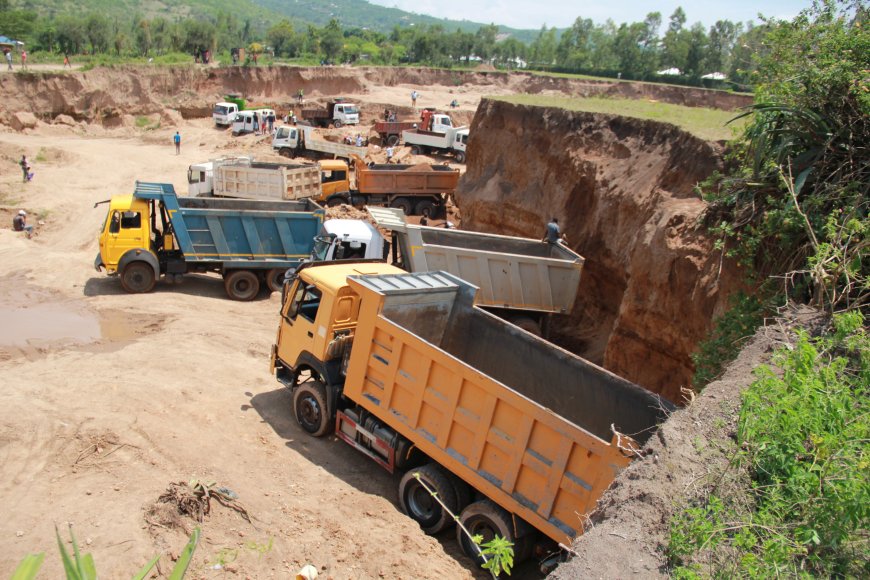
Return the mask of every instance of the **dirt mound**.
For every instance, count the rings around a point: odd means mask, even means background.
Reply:
[[[754,380],[753,369],[768,362],[773,349],[787,339],[785,328],[795,326],[815,326],[821,319],[818,313],[805,309],[790,313],[776,326],[760,329],[720,379],[707,386],[703,393],[684,409],[673,414],[650,441],[645,459],[634,462],[620,474],[599,502],[597,510],[590,515],[592,528],[574,542],[573,548],[577,556],[550,575],[551,579],[572,579],[592,576],[606,578],[667,577],[665,550],[668,541],[669,523],[675,507],[686,499],[699,496],[704,489],[718,481],[734,452],[734,437],[742,392]]]
[[[689,356],[710,328],[712,318],[724,309],[727,297],[737,286],[737,269],[712,248],[714,243],[696,228],[705,205],[692,188],[720,165],[715,147],[670,125],[601,115],[519,106],[484,99],[472,126],[472,134],[487,134],[486,140],[470,140],[467,170],[456,193],[465,228],[539,239],[550,216],[558,216],[572,248],[587,258],[573,315],[554,318],[554,337],[558,343],[676,402],[694,372]]]

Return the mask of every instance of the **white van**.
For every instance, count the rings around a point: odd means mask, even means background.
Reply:
[[[213,110],[213,119],[216,126],[228,126],[232,124],[235,117],[239,111],[237,103],[223,102],[215,103]]]
[[[233,120],[232,129],[233,136],[252,132],[256,130],[262,131],[262,121],[270,115],[274,115],[273,109],[258,109],[256,110],[247,110],[238,112]],[[255,129],[255,116],[256,115],[257,126]]]

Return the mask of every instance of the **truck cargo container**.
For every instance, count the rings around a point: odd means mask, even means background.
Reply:
[[[344,100],[339,97],[326,103],[325,107],[311,107],[301,109],[301,118],[315,126],[326,127],[331,125],[336,128],[340,128],[344,125],[355,125],[359,124],[359,110],[356,104]]]
[[[443,133],[416,129],[403,131],[402,136],[405,145],[410,146],[412,154],[417,155],[434,153],[452,153],[457,162],[461,163],[465,162],[469,129],[465,127],[451,128]]]
[[[513,543],[516,561],[528,556],[537,544],[568,543],[584,529],[584,516],[651,435],[673,406],[655,395],[571,353],[531,335],[474,305],[475,287],[446,272],[407,273],[381,262],[301,265],[285,289],[276,343],[272,348],[271,367],[278,381],[292,390],[294,416],[303,430],[318,437],[332,432],[389,471],[404,471],[398,490],[400,507],[428,533],[436,533],[454,524],[453,516],[432,498],[424,482],[471,533],[483,535],[485,541],[498,534]],[[457,539],[468,557],[478,558],[474,544],[457,529]]]
[[[290,200],[307,198],[318,199],[321,195],[320,178],[320,168],[315,164],[276,163],[257,161],[249,157],[228,157],[192,165],[188,168],[188,196],[201,196],[227,197],[258,200]]]
[[[214,272],[223,275],[226,293],[235,300],[253,300],[263,282],[272,290],[281,289],[286,269],[298,266],[310,253],[313,242],[324,220],[325,211],[313,201],[259,201],[177,196],[171,184],[137,182],[133,194],[116,196],[107,201],[110,207],[99,239],[100,251],[95,260],[97,272],[104,268],[109,275],[117,275],[127,293],[150,292],[162,274],[169,283],[180,282],[184,274],[194,272]]]
[[[478,287],[477,304],[532,333],[545,337],[549,336],[549,322],[551,314],[568,314],[573,310],[585,259],[563,244],[549,244],[532,239],[453,229],[420,226],[408,223],[401,211],[391,208],[368,207],[367,210],[380,228],[391,232],[393,262],[409,272],[447,271]]]
[[[372,128],[379,136],[384,144],[388,146],[396,146],[401,140],[402,132],[406,130],[421,129],[441,133],[445,132],[453,127],[452,120],[449,115],[441,113],[436,113],[434,109],[426,109],[421,113],[421,118],[416,120],[396,121],[377,121]]]
[[[272,148],[281,155],[287,157],[305,156],[307,154],[313,154],[317,156],[351,158],[355,155],[363,158],[368,152],[367,147],[361,147],[328,141],[316,137],[312,126],[299,124],[295,126],[291,125],[280,126],[276,128],[272,142]]]

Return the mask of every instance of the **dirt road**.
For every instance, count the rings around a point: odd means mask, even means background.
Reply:
[[[93,555],[102,577],[125,577],[160,552],[164,574],[186,541],[185,534],[146,512],[171,482],[202,480],[232,489],[253,519],[250,524],[234,511],[216,504],[202,526],[204,533],[190,577],[225,577],[228,570],[253,578],[285,578],[309,562],[320,570],[323,578],[472,578],[470,562],[461,558],[451,533],[437,539],[426,536],[395,505],[396,479],[334,438],[314,439],[304,434],[290,418],[290,399],[268,372],[269,353],[277,325],[278,295],[248,303],[226,300],[220,278],[193,274],[179,287],[161,284],[148,295],[127,295],[117,281],[93,270],[98,233],[107,209],[94,203],[132,190],[134,180],[173,181],[178,191],[186,191],[186,166],[232,150],[230,133],[218,131],[205,119],[181,124],[182,155],[176,156],[170,139],[176,128],[165,126],[154,131],[43,126],[24,135],[0,128],[0,273],[0,514],[0,535],[8,545],[0,559],[0,575],[8,575],[25,553],[47,552],[42,578],[61,576],[53,528],[73,521],[77,539]],[[41,223],[33,240],[10,230],[12,216],[21,208]],[[33,163],[35,180],[24,185],[16,163],[23,152]],[[236,142],[265,153],[267,146],[245,136]],[[193,520],[183,519],[181,527],[192,528]]]

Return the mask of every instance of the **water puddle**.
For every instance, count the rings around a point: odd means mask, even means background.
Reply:
[[[39,343],[50,343],[61,342],[69,344],[80,345],[101,341],[121,342],[134,339],[137,333],[134,324],[126,319],[123,313],[112,311],[97,313],[65,303],[41,303],[25,306],[14,306],[0,303],[0,346],[22,347]]]

